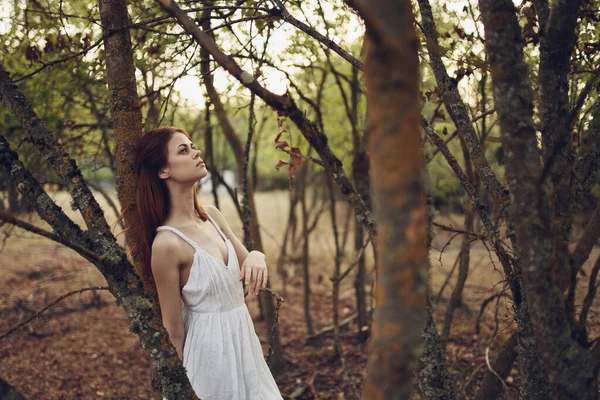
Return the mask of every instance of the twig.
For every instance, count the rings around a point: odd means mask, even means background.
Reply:
[[[339,282],[345,278],[359,262],[365,249],[370,242],[370,238],[367,238],[367,239],[357,254],[357,256],[354,262],[342,273],[337,277],[331,278],[332,281],[338,280],[336,281]]]
[[[483,237],[479,234],[474,232],[471,232],[454,228],[452,226],[448,226],[433,222],[432,221],[432,225],[437,227],[443,230],[460,234],[464,234],[476,238],[481,238]]]
[[[455,270],[458,263],[461,258],[462,252],[459,252],[452,267],[447,276],[437,295],[433,301],[433,304],[437,304],[441,298],[445,289],[451,278]]]
[[[281,0],[273,0],[279,8],[280,15],[283,20],[298,28],[324,45],[336,53],[357,68],[363,71],[363,63],[358,60],[334,42],[312,28],[303,22],[298,20],[290,14]]]
[[[91,45],[83,49],[78,52],[71,54],[62,58],[51,61],[47,63],[43,63],[42,67],[41,67],[30,73],[16,80],[15,79],[15,83],[22,81],[31,77],[37,74],[43,70],[54,65],[65,62],[72,59],[85,54],[102,43],[105,38],[105,35]]]
[[[334,326],[330,326],[322,329],[314,334],[305,338],[307,342],[318,338],[324,335],[334,331]],[[358,318],[358,313],[355,313],[343,320],[339,325],[340,328],[344,327],[348,325]],[[367,313],[371,312],[373,308],[368,308]]]
[[[101,262],[101,258],[96,254],[81,246],[69,240],[51,232],[47,231],[15,217],[11,214],[5,211],[0,211],[0,220],[4,221],[33,233],[47,238],[72,249],[89,260],[97,262]]]
[[[469,386],[477,372],[483,367],[485,366],[485,363],[482,363],[474,369],[467,380],[462,388],[463,398],[468,398],[468,396],[466,396],[466,392]]]
[[[485,352],[485,362],[488,369],[488,370],[492,373],[499,379],[503,386],[505,391],[508,391],[508,387],[504,381],[499,375],[492,367],[489,358],[489,346],[487,346]]]
[[[500,293],[496,293],[489,297],[483,301],[479,312],[476,320],[476,324],[475,328],[476,334],[480,334],[480,322],[484,311],[488,304],[496,298],[503,297],[505,296],[508,297],[507,293],[501,292]]]
[[[4,334],[0,337],[0,341],[1,341],[8,336],[23,327],[29,323],[33,320],[38,318],[46,311],[54,306],[61,301],[70,296],[88,291],[109,290],[109,287],[94,286],[96,287],[89,287],[69,292],[63,295],[58,298],[53,302],[40,311],[31,316],[26,320],[18,325],[10,329]]]

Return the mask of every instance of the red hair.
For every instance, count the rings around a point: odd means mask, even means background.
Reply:
[[[167,144],[175,132],[179,132],[190,138],[189,134],[185,130],[173,127],[159,127],[145,133],[139,142],[136,149],[135,169],[138,180],[135,209],[138,217],[138,223],[128,228],[132,245],[131,254],[141,262],[142,267],[141,271],[145,278],[153,279],[150,265],[151,261],[151,247],[156,235],[156,228],[162,225],[168,215],[170,206],[168,189],[164,181],[158,177],[159,169],[167,165]],[[194,190],[194,207],[199,217],[205,222],[208,218],[207,213],[198,201],[197,188],[195,185]]]

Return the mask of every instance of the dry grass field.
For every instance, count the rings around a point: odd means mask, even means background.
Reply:
[[[108,292],[86,292],[68,298],[51,309],[43,316],[0,342],[0,376],[16,387],[30,399],[160,399],[152,390],[150,360],[140,346],[136,336],[129,332],[126,315]],[[289,204],[287,191],[257,193],[256,200],[273,290],[281,293],[285,300],[280,312],[280,331],[289,368],[276,379],[285,398],[312,399],[344,398],[350,389],[339,360],[332,357],[334,343],[329,335],[307,343],[302,304],[301,266],[289,263],[285,266],[291,275],[285,293],[275,267],[286,223]],[[74,251],[19,229],[3,226],[2,230],[0,260],[0,334],[5,332],[64,293],[84,287],[107,285],[100,273]],[[481,243],[473,243],[471,271],[464,293],[465,307],[457,312],[447,351],[449,367],[459,398],[472,398],[486,369],[485,356],[487,347],[492,360],[503,341],[514,331],[508,302],[491,303],[484,314],[480,334],[475,333],[476,317],[483,300],[502,289],[502,276],[495,268],[495,261]],[[310,241],[311,295],[312,313],[316,331],[332,325],[331,277],[334,264],[334,247],[329,214],[324,213]],[[442,231],[436,235],[431,253],[431,277],[434,293],[438,292],[458,253],[461,239]],[[366,347],[353,334],[355,326],[351,325],[344,332],[343,345],[352,383],[359,389],[365,373]],[[352,273],[343,283],[340,310],[342,318],[355,313]],[[242,237],[241,224],[230,198],[224,195],[220,199],[220,208],[236,234]],[[439,327],[455,280],[451,280],[436,308],[435,317]],[[58,192],[53,197],[74,220],[82,225],[81,216],[71,210],[66,193]],[[502,399],[516,398],[517,372],[516,365]],[[438,222],[460,227],[462,216],[437,217]],[[349,217],[344,203],[339,201],[338,220],[342,229]],[[351,237],[348,242],[344,266],[355,260]],[[115,215],[98,196],[109,223],[114,224]],[[248,303],[252,316],[257,319],[259,312],[255,298],[249,298]],[[256,322],[256,329],[266,349],[265,328],[261,322]],[[40,226],[47,227],[37,216],[21,216]],[[372,250],[367,250],[369,276],[372,276]],[[212,196],[204,195],[201,202],[212,205]],[[592,312],[592,324],[597,331],[598,317]]]

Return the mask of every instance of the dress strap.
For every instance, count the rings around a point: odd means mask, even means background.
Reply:
[[[209,219],[219,233],[223,239],[225,241],[229,240],[228,239],[221,229],[211,216],[207,213],[207,215]]]
[[[168,230],[174,233],[193,247],[196,251],[200,250],[200,247],[192,240],[182,233],[182,232],[175,228],[170,226],[160,226],[155,230],[157,231]]]

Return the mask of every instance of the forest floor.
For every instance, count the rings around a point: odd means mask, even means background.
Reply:
[[[161,399],[152,389],[150,358],[140,346],[137,337],[129,332],[127,316],[107,291],[87,292],[69,297],[23,328],[0,341],[0,377],[15,387],[29,399]],[[308,340],[303,308],[301,264],[292,262],[285,264],[289,277],[285,290],[274,266],[278,256],[289,207],[287,192],[257,193],[257,205],[270,272],[271,286],[284,297],[279,319],[281,339],[288,367],[275,378],[285,399],[335,399],[354,398],[353,393],[359,392],[366,373],[366,345],[358,339],[354,322],[342,330],[342,345],[347,374],[339,357],[335,357],[332,334]],[[106,282],[94,266],[70,249],[18,229],[4,226],[2,230],[8,235],[0,240],[0,264],[2,280],[0,287],[0,335],[67,292],[90,286],[105,286]],[[474,396],[486,371],[486,350],[492,362],[502,345],[515,329],[509,302],[503,297],[489,303],[482,316],[478,334],[476,328],[477,317],[483,301],[502,291],[502,274],[496,269],[497,263],[481,243],[473,243],[469,278],[464,291],[464,306],[456,313],[446,352],[448,366],[458,399],[468,399]],[[329,279],[333,272],[334,249],[330,217],[324,213],[310,240],[311,310],[315,332],[332,325],[332,285]],[[461,239],[444,232],[436,234],[431,253],[431,278],[434,295],[438,293],[458,253]],[[343,282],[339,309],[342,320],[356,313],[352,274]],[[222,196],[220,207],[235,233],[241,235],[241,227],[231,200]],[[440,331],[446,306],[455,281],[453,277],[436,305],[434,317]],[[516,362],[501,399],[517,399],[518,368]],[[66,195],[60,191],[53,197],[73,219],[81,223],[80,215],[71,211]],[[435,220],[459,228],[462,224],[462,216],[441,216]],[[345,210],[345,204],[339,201],[338,220],[341,231],[351,216]],[[351,235],[347,240],[345,267],[355,260]],[[255,325],[266,353],[266,326],[258,320]],[[256,298],[247,298],[248,305],[255,322],[259,315]],[[592,311],[590,318],[592,329],[597,335],[599,316]],[[372,275],[372,251],[367,251],[367,271]],[[107,218],[111,224],[115,221],[114,213],[105,207]],[[48,227],[35,216],[28,219],[39,226]],[[212,204],[212,197],[204,196],[203,203]],[[585,295],[587,284],[578,293]],[[591,311],[599,310],[596,302]],[[584,269],[591,268],[589,260]]]

